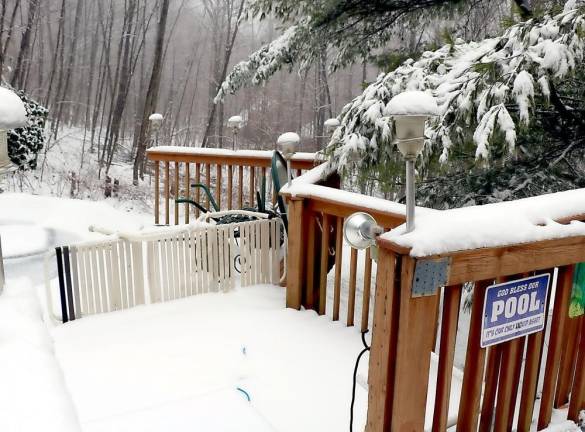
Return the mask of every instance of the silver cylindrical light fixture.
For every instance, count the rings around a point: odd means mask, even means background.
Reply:
[[[416,204],[415,189],[415,160],[424,148],[424,133],[426,120],[439,114],[435,98],[428,93],[417,91],[408,91],[394,96],[388,104],[386,108],[388,114],[393,117],[395,124],[395,142],[399,150],[405,159],[406,165],[406,200],[407,212],[406,231],[411,232],[415,226],[415,208]]]
[[[277,147],[287,162],[287,171],[288,185],[292,184],[292,175],[291,162],[292,158],[296,152],[300,142],[300,138],[298,134],[294,132],[287,132],[281,135],[280,135],[277,141]]]
[[[343,228],[343,234],[346,241],[350,246],[356,249],[361,250],[375,245],[375,238],[379,235],[383,233],[383,228],[378,225],[373,217],[367,213],[362,212],[358,212],[351,215],[345,220]]]

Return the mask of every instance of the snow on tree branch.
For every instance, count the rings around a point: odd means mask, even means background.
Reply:
[[[438,154],[442,162],[447,162],[454,147],[474,144],[476,159],[488,161],[503,153],[514,151],[518,129],[530,125],[537,100],[542,104],[547,103],[551,95],[552,84],[568,76],[583,59],[585,48],[585,15],[583,10],[565,7],[565,11],[553,17],[547,16],[512,26],[499,37],[478,42],[465,42],[458,40],[435,51],[425,52],[418,61],[409,59],[391,73],[382,74],[359,96],[345,106],[340,116],[341,125],[335,132],[325,153],[329,156],[331,169],[343,171],[376,165],[389,158],[394,151],[392,147],[392,121],[387,110],[387,104],[394,95],[411,90],[427,91],[436,97],[439,104],[440,116],[427,124],[426,160]],[[579,5],[573,1],[573,8]]]
[[[308,30],[306,24],[302,23],[288,28],[283,35],[256,51],[246,60],[236,64],[222,85],[214,101],[216,103],[224,99],[227,94],[233,94],[238,90],[249,85],[258,85],[263,83],[285,64],[292,64],[293,60],[298,54],[302,47],[309,49],[306,45],[306,34]]]

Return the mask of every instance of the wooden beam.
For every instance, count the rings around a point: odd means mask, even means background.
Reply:
[[[311,197],[306,199],[307,201],[307,208],[312,211],[325,213],[339,217],[345,218],[358,211],[364,211],[363,206],[358,202],[351,202],[329,198],[319,198]],[[372,215],[376,219],[377,223],[386,228],[394,228],[404,223],[405,221],[405,216],[397,213],[385,212],[368,209],[368,213]],[[287,193],[282,195],[287,197]],[[327,187],[323,186],[326,191]]]
[[[580,323],[580,332],[578,354],[575,371],[575,374],[573,382],[569,407],[568,418],[576,422],[578,421],[580,412],[585,409],[585,316],[579,317]]]
[[[155,161],[182,162],[208,164],[228,164],[261,167],[269,168],[271,166],[272,152],[266,152],[266,155],[251,155],[244,152],[226,152],[226,154],[189,154],[181,152],[173,152],[150,150],[147,153],[148,160]],[[291,161],[292,169],[309,170],[319,165],[323,161],[315,161],[314,156],[304,157],[297,155]]]
[[[467,349],[459,410],[457,426],[463,431],[473,431],[477,430],[480,407],[480,403],[485,362],[486,349],[480,347],[480,340],[486,288],[492,284],[493,280],[483,280],[475,283],[473,298],[472,312],[467,345]]]
[[[444,287],[443,310],[442,317],[440,347],[439,348],[439,359],[436,390],[432,432],[445,432],[447,428],[450,400],[452,376],[454,360],[456,336],[462,290],[462,285]]]
[[[366,432],[385,432],[389,430],[391,418],[391,411],[394,393],[394,360],[396,353],[396,340],[398,320],[398,295],[396,275],[399,270],[398,258],[394,252],[387,250],[380,250],[378,261],[378,268],[376,283],[372,339],[370,354],[368,381],[368,407]]]
[[[533,271],[538,271],[585,261],[585,236],[577,236],[495,248],[484,248],[447,254],[435,255],[416,259],[420,260],[450,258],[450,264],[447,284],[452,285],[474,280],[492,279],[498,277]],[[390,249],[400,254],[405,252],[404,248],[385,239],[381,239],[377,242],[381,247]]]
[[[287,280],[286,303],[287,307],[299,310],[302,302],[302,294],[304,282],[304,270],[305,254],[303,238],[304,223],[303,220],[303,200],[292,200],[289,204],[289,221],[288,244],[287,271]]]
[[[563,334],[565,320],[568,319],[568,306],[573,282],[574,266],[570,265],[559,268],[553,313],[551,324],[548,355],[547,354],[545,374],[542,391],[541,403],[537,426],[539,430],[548,426],[551,420],[555,388],[556,388],[560,362],[561,351],[564,347]]]
[[[393,397],[391,431],[424,431],[431,353],[433,349],[435,320],[439,295],[412,298],[412,291],[415,263],[414,259],[403,256],[402,261],[400,285],[400,305],[398,321],[398,333],[395,363],[394,399]]]

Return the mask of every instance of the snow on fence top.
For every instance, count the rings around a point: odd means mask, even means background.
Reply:
[[[417,212],[414,231],[406,233],[403,225],[381,236],[397,245],[411,249],[410,256],[420,257],[488,247],[496,247],[585,235],[585,223],[574,221],[566,225],[555,221],[568,221],[577,216],[585,214],[585,188],[512,201],[427,213]]]
[[[18,95],[12,91],[4,87],[0,87],[0,129],[14,129],[26,126],[27,122],[26,110],[24,104]]]
[[[177,153],[189,155],[220,156],[241,157],[263,159],[271,159],[273,155],[273,150],[234,150],[214,148],[192,147],[170,146],[156,146],[147,150],[147,153],[158,153],[177,154]],[[320,160],[317,153],[299,152],[293,155],[292,160]]]

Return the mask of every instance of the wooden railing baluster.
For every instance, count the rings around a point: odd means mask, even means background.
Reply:
[[[255,167],[251,166],[249,171],[250,175],[249,180],[249,206],[252,207],[254,206],[255,198]]]
[[[227,206],[228,210],[234,209],[233,208],[233,172],[232,166],[231,164],[227,166],[227,172],[228,180],[227,191],[228,195],[227,200]]]
[[[195,168],[195,183],[200,185],[201,181],[201,165],[200,163],[196,163]],[[196,187],[195,192],[195,201],[199,203],[200,201],[200,189]],[[196,215],[196,217],[199,217],[201,211],[197,208],[195,211]]]
[[[324,315],[326,311],[327,289],[327,273],[329,254],[330,224],[330,216],[324,212],[322,226],[323,232],[321,238],[321,248],[319,278],[320,283],[319,290],[319,306],[318,311],[319,315]]]
[[[177,160],[174,164],[174,195],[175,199],[179,196],[179,191],[180,187],[179,180],[179,163]],[[175,200],[174,206],[174,221],[175,225],[179,225],[179,205]]]
[[[184,195],[186,198],[190,198],[190,166],[189,162],[186,162],[185,165],[184,191]],[[187,225],[190,221],[190,205],[187,203],[185,203],[184,208],[184,221]]]
[[[483,305],[484,305],[486,289],[493,281],[480,281],[475,284],[474,289],[472,311],[469,334],[468,338],[463,380],[458,418],[458,428],[467,431],[473,431],[477,430],[484,369],[485,365],[486,349],[480,347],[480,338],[482,322]]]
[[[170,189],[169,178],[169,170],[170,170],[168,161],[166,161],[165,164],[165,171],[164,176],[165,174],[164,183],[165,206],[165,223],[166,225],[170,225],[170,192],[169,187]]]
[[[563,332],[565,320],[568,315],[568,304],[573,282],[574,265],[560,267],[557,279],[557,286],[550,333],[549,346],[546,362],[545,374],[542,391],[541,403],[537,426],[539,430],[548,426],[551,420],[554,397],[560,363],[561,350],[563,349]]]
[[[160,201],[160,161],[154,161],[154,175],[155,179],[154,190],[154,205],[155,221],[155,225],[159,225]]]
[[[462,290],[462,285],[443,287],[444,292],[443,301],[441,332],[439,350],[439,362],[437,372],[437,380],[433,421],[432,432],[445,432],[447,428],[450,400],[452,376],[454,361],[455,347],[457,332],[457,327]]]
[[[215,184],[216,190],[216,200],[220,210],[224,209],[222,205],[222,165],[217,163],[216,168],[216,180]]]
[[[205,166],[205,171],[206,181],[205,183],[207,187],[211,194],[211,166],[208,162]],[[211,210],[212,212],[210,201],[206,193],[205,196],[206,208]]]
[[[354,324],[355,309],[356,291],[357,269],[357,265],[358,253],[357,249],[351,248],[350,257],[350,268],[348,300],[347,315],[347,326],[353,326]]]
[[[364,284],[362,296],[362,310],[361,331],[364,332],[368,329],[369,321],[369,317],[371,289],[372,263],[370,247],[365,251],[364,268]]]
[[[243,208],[243,201],[244,189],[243,185],[244,181],[244,168],[241,164],[238,167],[238,208]]]
[[[575,374],[571,391],[571,396],[568,413],[568,418],[576,422],[579,420],[580,411],[585,407],[585,315],[578,318],[580,329],[580,334],[576,364],[575,369]]]
[[[339,321],[341,286],[342,256],[343,254],[343,218],[337,216],[336,224],[335,263],[334,293],[333,315],[332,316],[333,321]]]

